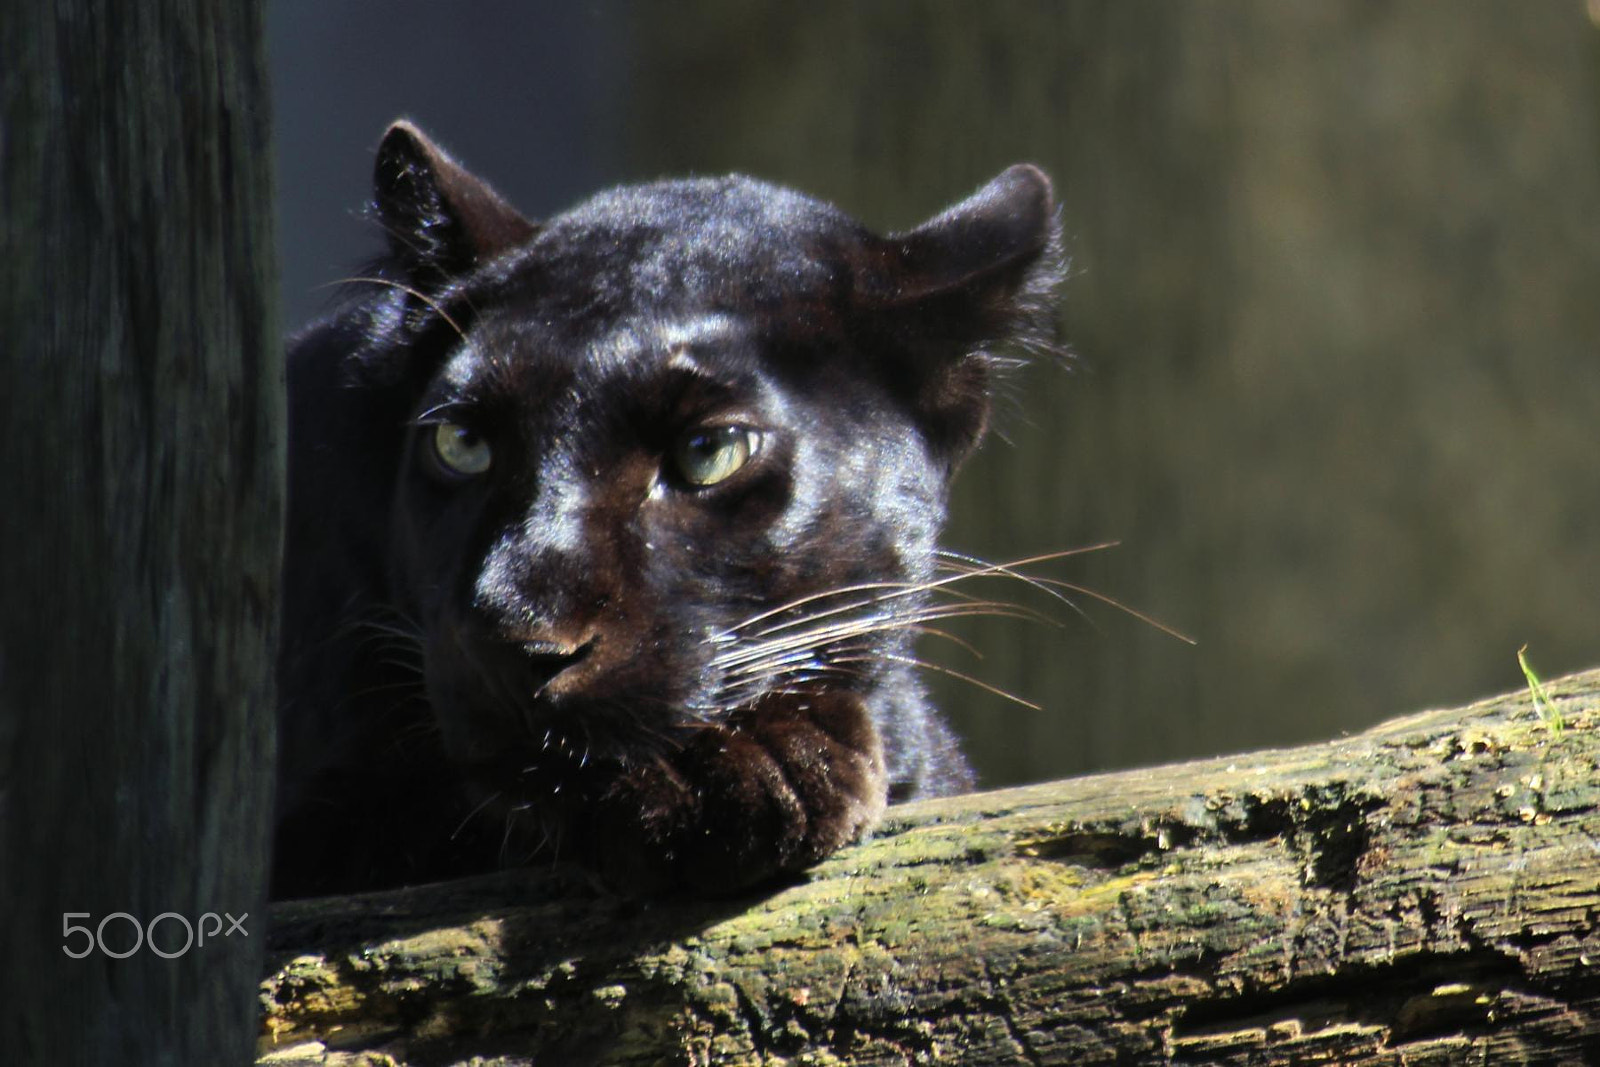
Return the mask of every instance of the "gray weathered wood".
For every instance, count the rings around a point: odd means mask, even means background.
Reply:
[[[222,1064],[249,1056],[264,920],[261,910],[270,767],[282,409],[275,298],[267,101],[257,0],[142,0],[127,4],[24,0],[0,5],[0,359],[6,410],[0,425],[0,955],[0,1061],[9,1064]],[[208,912],[245,916],[249,932],[183,951],[185,928]],[[118,911],[102,930],[104,946],[120,953],[136,945],[133,927],[164,917],[146,943],[120,960],[95,949],[77,959],[91,933],[65,934],[66,924],[94,929]]]
[[[276,908],[259,1062],[277,1064],[533,1064],[1306,1064],[1588,1064],[1600,1057],[1600,671],[1551,686],[1563,725],[1541,722],[1524,692],[1465,708],[1416,714],[1333,743],[1053,783],[895,808],[878,836],[823,863],[800,884],[758,899],[632,905],[585,891],[548,870],[363,897],[294,903]]]

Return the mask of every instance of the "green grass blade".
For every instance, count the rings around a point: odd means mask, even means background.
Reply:
[[[1517,658],[1528,685],[1536,711],[1553,736],[1559,737],[1564,727],[1564,722],[1560,713],[1550,699],[1540,678],[1529,664],[1526,656],[1527,644],[1518,650]]]

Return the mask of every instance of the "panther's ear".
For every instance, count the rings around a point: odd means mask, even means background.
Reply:
[[[1036,165],[1020,164],[1010,167],[966,199],[911,230],[889,237],[892,290],[883,294],[888,303],[909,303],[961,290],[993,297],[1016,286],[1029,265],[1038,260],[1055,237],[1053,194],[1050,180]]]
[[[388,234],[392,255],[417,281],[430,284],[459,274],[529,240],[539,228],[516,211],[485,182],[470,173],[408,120],[392,123],[378,148],[375,166],[373,211]]]
[[[1055,343],[1055,290],[1063,274],[1060,237],[1049,178],[1036,166],[1020,164],[1010,167],[969,197],[913,229],[881,239],[872,265],[858,278],[858,296],[888,330],[897,376],[914,388],[913,403],[931,443],[953,469],[980,440],[988,421],[992,391],[998,374],[1013,362],[1002,351],[1052,351]]]

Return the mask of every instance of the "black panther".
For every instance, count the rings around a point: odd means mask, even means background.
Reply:
[[[913,638],[940,617],[979,608],[951,595],[936,550],[951,476],[984,435],[996,383],[1023,354],[1052,348],[1060,245],[1049,180],[1034,166],[1016,165],[946,212],[906,232],[878,236],[830,205],[744,176],[680,180],[611,189],[544,223],[529,221],[408,122],[390,128],[377,154],[372,214],[387,235],[387,253],[349,285],[355,296],[293,340],[289,354],[290,505],[285,556],[275,897],[358,891],[457,876],[541,857],[575,861],[624,893],[734,892],[799,870],[863,834],[891,800],[961,791],[972,776],[917,678]]]

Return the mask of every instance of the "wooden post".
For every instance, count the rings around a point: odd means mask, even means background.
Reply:
[[[141,0],[129,4],[25,0],[0,6],[0,367],[6,415],[0,421],[0,953],[0,1057],[7,1064],[225,1064],[249,1057],[266,919],[262,909],[270,781],[283,412],[274,276],[267,98],[257,0]]]
[[[1417,714],[1333,743],[1060,782],[894,808],[878,837],[827,860],[801,883],[756,899],[638,905],[597,895],[546,871],[276,907],[259,1063],[277,1064],[464,1063],[475,1055],[510,1064],[1235,1064],[1588,1064],[1600,1059],[1600,670],[1549,686],[1559,721],[1541,719],[1526,691],[1462,709]]]

